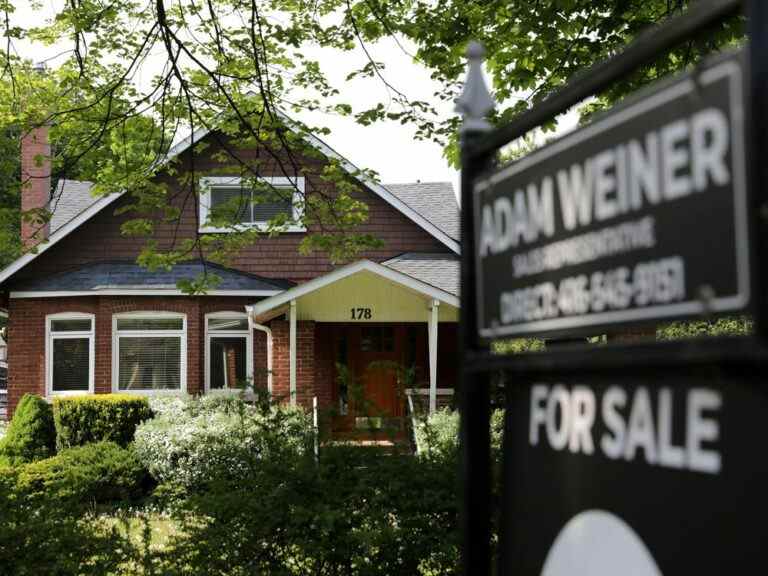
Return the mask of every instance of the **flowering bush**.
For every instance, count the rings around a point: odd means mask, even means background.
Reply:
[[[244,480],[251,476],[254,468],[266,458],[274,458],[289,454],[299,455],[306,451],[312,429],[307,416],[302,409],[277,406],[260,409],[233,397],[204,397],[200,399],[163,400],[152,404],[156,417],[140,425],[136,430],[134,447],[138,457],[156,480],[189,488],[199,488],[218,480]]]

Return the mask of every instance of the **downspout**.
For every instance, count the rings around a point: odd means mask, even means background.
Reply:
[[[266,334],[267,356],[267,386],[269,395],[272,396],[273,364],[273,337],[272,330],[268,327],[264,325],[256,323],[253,319],[251,306],[246,307],[249,326],[249,332],[256,330],[264,332]]]

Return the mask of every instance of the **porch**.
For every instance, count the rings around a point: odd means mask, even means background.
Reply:
[[[458,299],[455,295],[395,270],[367,260],[362,260],[247,307],[248,317],[252,330],[269,330],[268,363],[270,370],[270,389],[275,396],[285,396],[291,404],[307,404],[308,395],[318,397],[321,409],[328,409],[333,415],[333,428],[336,433],[351,433],[361,428],[382,427],[390,421],[402,420],[406,416],[409,393],[412,400],[422,398],[428,411],[437,410],[438,399],[450,398],[455,385],[455,362],[457,341]],[[282,377],[281,366],[287,365],[287,378]]]

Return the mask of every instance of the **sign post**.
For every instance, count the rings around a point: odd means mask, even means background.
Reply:
[[[492,161],[498,149],[740,10],[739,0],[699,0],[683,15],[639,37],[625,51],[600,64],[507,125],[489,132],[481,119],[491,106],[479,69],[479,49],[470,48],[470,72],[460,106],[465,118],[462,152],[462,385],[461,396],[463,570],[465,574],[490,574],[488,373],[499,370],[507,374],[499,574],[593,576],[629,573],[644,576],[681,573],[718,574],[745,571],[761,562],[760,532],[754,528],[767,512],[768,459],[764,459],[762,423],[768,413],[768,395],[763,391],[768,355],[763,338],[766,325],[766,268],[757,265],[768,248],[768,109],[768,67],[762,60],[768,45],[768,5],[760,0],[748,1],[749,43],[743,52],[718,56],[681,75],[656,84],[582,128],[505,167],[494,168]],[[488,342],[501,337],[539,337],[571,340],[667,320],[706,317],[716,313],[754,314],[757,336],[667,343],[561,346],[542,353],[501,357],[489,353]]]

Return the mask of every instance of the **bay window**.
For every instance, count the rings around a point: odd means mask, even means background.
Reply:
[[[187,350],[186,327],[186,316],[182,314],[152,312],[134,313],[115,315],[113,319],[113,387],[115,391],[124,392],[158,393],[165,392],[186,392],[186,362]]]
[[[94,318],[93,314],[77,313],[64,313],[46,316],[46,394],[53,395],[82,394],[94,391]]]

